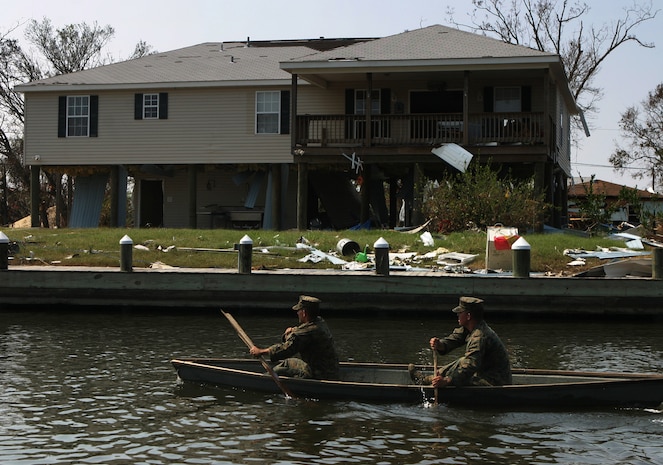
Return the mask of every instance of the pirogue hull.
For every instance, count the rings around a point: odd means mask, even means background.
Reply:
[[[485,386],[439,388],[438,398],[440,403],[451,405],[476,407],[567,408],[587,408],[611,406],[629,406],[658,407],[663,401],[663,375],[564,371],[558,370],[530,370],[516,369],[513,374],[514,384],[500,387]],[[298,397],[316,399],[340,399],[373,402],[421,402],[433,399],[434,389],[430,386],[415,385],[411,380],[405,364],[341,363],[341,379],[337,381],[281,377],[280,381]],[[253,359],[216,359],[189,358],[171,360],[180,381],[270,393],[281,393],[280,389],[258,361]],[[417,367],[425,371],[431,367]]]

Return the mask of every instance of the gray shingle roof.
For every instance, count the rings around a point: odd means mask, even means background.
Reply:
[[[61,75],[20,86],[18,90],[35,90],[40,87],[65,86],[98,86],[188,83],[218,83],[224,81],[260,81],[283,80],[290,82],[291,75],[279,68],[279,62],[294,57],[299,57],[313,53],[313,49],[303,46],[259,47],[248,47],[242,43],[203,43],[193,46],[99,67],[65,75]]]
[[[556,55],[542,52],[523,46],[508,44],[499,40],[439,25],[434,25],[424,28],[405,32],[367,42],[351,45],[320,53],[303,58],[289,60],[300,62],[346,60],[362,60],[366,61],[397,60],[455,59],[478,58],[543,57]]]
[[[558,56],[522,46],[507,44],[499,40],[439,25],[424,28],[376,39],[364,39],[360,42],[320,52],[315,51],[313,41],[278,41],[257,43],[253,47],[241,42],[217,43],[205,43],[69,74],[36,81],[16,87],[19,91],[59,90],[63,88],[71,89],[75,87],[79,89],[105,87],[116,88],[173,86],[235,85],[239,83],[275,81],[289,81],[292,77],[285,69],[294,69],[301,65],[316,63],[329,67],[350,61],[399,62],[418,60],[488,60],[514,58],[555,60]]]

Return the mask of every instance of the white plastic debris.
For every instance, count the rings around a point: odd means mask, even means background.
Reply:
[[[430,246],[430,247],[434,246],[434,240],[430,232],[426,231],[427,232],[422,233],[420,237],[422,241],[425,246]]]

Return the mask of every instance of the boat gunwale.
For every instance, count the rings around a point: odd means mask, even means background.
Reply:
[[[610,384],[624,382],[651,380],[663,380],[663,374],[651,373],[627,373],[537,369],[523,368],[517,368],[512,370],[513,375],[550,376],[556,376],[570,378],[577,378],[576,382],[572,380],[546,383],[512,384],[500,386],[460,386],[464,389],[518,389],[538,387],[556,387],[569,386]],[[252,377],[263,376],[264,373],[217,365],[222,362],[259,364],[256,359],[225,358],[180,358],[170,360],[173,365],[177,363],[208,369],[221,370],[239,374],[251,375]],[[422,389],[431,385],[383,383],[356,381],[296,378],[280,376],[285,380],[308,384],[324,384],[350,386],[378,386]],[[407,370],[407,364],[360,362],[340,362],[341,368],[362,368]],[[431,366],[417,364],[416,368],[433,370]],[[444,389],[459,388],[456,386],[448,386]],[[203,363],[206,361],[212,361],[218,364]]]
[[[400,388],[415,389],[427,388],[431,386],[412,384],[380,383],[370,382],[352,381],[306,378],[298,378],[283,376],[279,376],[279,379],[287,380],[287,382],[291,382],[307,384],[317,384],[340,385],[349,387],[354,386],[374,386]],[[222,366],[205,364],[185,359],[172,359],[170,363],[179,363],[184,365],[229,372],[244,375],[249,375],[252,377],[263,377],[267,374],[254,371],[250,371]],[[207,360],[212,360],[236,362],[254,362],[250,359],[204,359]]]

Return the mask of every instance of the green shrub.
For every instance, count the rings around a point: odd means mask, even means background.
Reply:
[[[516,180],[509,173],[502,177],[487,164],[470,164],[466,172],[446,175],[440,182],[428,182],[424,191],[423,212],[430,218],[435,229],[442,232],[462,231],[472,228],[484,229],[499,223],[525,230],[538,229],[550,205],[545,203],[543,194],[536,194],[533,179]]]

